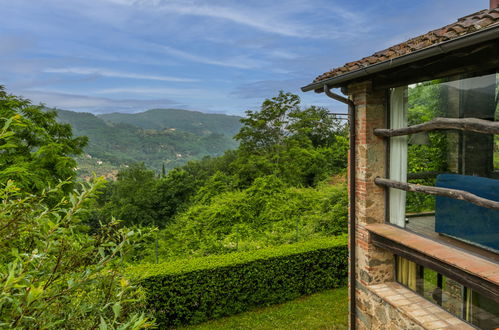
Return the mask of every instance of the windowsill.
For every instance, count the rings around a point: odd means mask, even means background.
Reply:
[[[493,262],[499,263],[499,255],[498,251],[486,246],[481,245],[477,243],[469,241],[448,235],[436,232],[435,227],[435,215],[421,215],[412,217],[406,216],[406,222],[405,229],[432,240],[443,243],[445,245],[449,245],[458,249],[478,256]]]
[[[420,325],[426,329],[459,329],[466,330],[475,328],[444,310],[440,307],[432,303],[396,282],[386,283],[368,286],[369,290],[391,305],[399,311],[404,314],[415,323]]]
[[[499,286],[499,264],[482,258],[476,255],[427,238],[389,224],[372,224],[366,225],[366,229],[370,232],[382,237],[388,240],[388,245],[392,242],[418,252],[462,271],[483,279],[491,283],[496,286]]]

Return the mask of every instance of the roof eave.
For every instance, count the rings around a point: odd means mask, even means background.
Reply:
[[[434,56],[443,54],[469,46],[499,38],[499,23],[493,26],[482,30],[440,43],[434,45],[396,58],[371,65],[357,70],[309,84],[300,89],[304,92],[315,90],[321,93],[325,84],[331,88],[342,87],[351,81],[393,68],[401,66]]]

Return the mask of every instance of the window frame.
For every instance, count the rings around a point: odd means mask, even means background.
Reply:
[[[463,270],[455,267],[443,261],[434,258],[407,246],[370,231],[370,235],[373,245],[388,251],[395,255],[401,256],[422,266],[433,270],[491,299],[495,301],[499,302],[499,286],[481,277]],[[402,230],[407,230],[402,228],[396,227]],[[449,248],[455,248],[449,246]]]

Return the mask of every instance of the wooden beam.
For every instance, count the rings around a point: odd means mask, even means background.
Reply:
[[[471,193],[461,190],[447,188],[428,186],[421,185],[401,182],[393,180],[382,178],[377,177],[374,181],[377,185],[392,188],[408,191],[440,196],[447,197],[459,200],[463,200],[477,205],[483,207],[499,210],[499,202],[483,198]]]
[[[374,129],[374,133],[376,136],[389,137],[406,135],[428,131],[441,130],[456,130],[469,131],[487,134],[499,134],[499,122],[473,118],[436,118],[432,120],[421,124],[395,129],[384,129],[378,128]]]

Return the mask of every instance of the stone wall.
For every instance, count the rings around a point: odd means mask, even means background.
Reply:
[[[387,329],[392,330],[405,329],[418,330],[422,329],[457,330],[473,330],[474,328],[446,311],[398,283],[392,282],[374,285],[368,287],[358,284],[357,289],[358,304],[357,313],[357,329]]]
[[[451,314],[458,315],[460,306],[457,301],[462,298],[462,291],[457,283],[451,281],[447,282],[444,305],[452,312],[448,312],[394,281],[394,254],[373,245],[366,225],[385,223],[387,201],[385,189],[374,184],[375,177],[387,177],[388,141],[373,134],[375,128],[387,128],[387,102],[388,94],[383,90],[374,90],[370,81],[348,85],[345,91],[354,103],[356,111],[355,164],[355,192],[356,246],[350,248],[355,250],[355,260],[348,260],[355,263],[356,328],[367,329],[472,329],[471,327]],[[352,166],[351,160],[348,166]],[[457,161],[455,167],[459,166]]]
[[[373,182],[376,177],[386,177],[387,151],[387,141],[373,135],[374,128],[383,128],[387,126],[386,95],[385,90],[373,90],[370,81],[349,85],[346,92],[354,102],[356,109],[356,146],[355,181],[356,203],[356,242],[355,251],[356,259],[352,262],[356,263],[355,285],[356,291],[356,328],[363,329],[436,329],[442,326],[448,326],[453,329],[455,325],[460,329],[467,329],[467,325],[439,307],[432,304],[408,289],[394,282],[394,255],[373,245],[370,239],[370,232],[364,227],[370,224],[385,223],[386,207],[386,196],[384,188],[378,186]],[[418,305],[420,309],[415,309],[414,305]],[[423,316],[420,321],[418,315]]]
[[[360,284],[357,285],[357,329],[361,330],[368,329],[389,329],[394,330],[405,329],[418,330],[424,328],[414,322],[402,313],[396,308],[367,288]]]
[[[373,246],[369,242],[369,234],[364,225],[375,223],[385,223],[385,192],[383,188],[375,185],[374,180],[377,176],[384,177],[386,161],[385,140],[372,135],[374,128],[385,127],[385,91],[372,91],[370,81],[349,86],[348,91],[356,107],[356,180],[355,184],[356,194],[356,238],[357,244],[356,248],[357,262],[356,266],[357,272],[356,277],[362,284],[367,285],[393,280],[393,258],[391,254]]]
[[[386,154],[385,141],[373,135],[374,128],[385,127],[385,92],[372,90],[370,81],[348,86],[347,92],[355,104],[356,110],[356,180],[355,184],[356,194],[356,268],[356,277],[358,282],[364,286],[393,280],[393,255],[370,244],[369,239],[369,232],[365,229],[365,225],[375,223],[384,223],[385,217],[385,194],[384,189],[375,185],[373,180],[378,176],[385,177]],[[363,309],[361,301],[357,299],[358,308]]]

